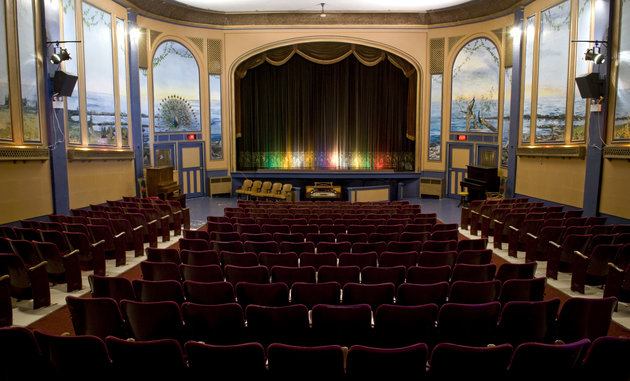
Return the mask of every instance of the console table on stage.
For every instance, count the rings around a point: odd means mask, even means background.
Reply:
[[[313,200],[318,199],[333,199],[340,200],[342,196],[342,191],[341,186],[336,186],[331,182],[315,182],[315,185],[306,186],[305,191],[305,198]]]

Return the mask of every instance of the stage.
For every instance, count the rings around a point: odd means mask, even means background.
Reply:
[[[305,200],[304,188],[308,185],[313,185],[315,181],[332,181],[334,185],[342,186],[342,195],[341,200],[356,201],[361,201],[361,197],[355,192],[368,191],[373,192],[378,189],[388,188],[389,200],[397,200],[407,197],[417,197],[419,192],[418,184],[422,173],[418,172],[349,170],[322,170],[314,171],[278,170],[260,170],[256,171],[237,171],[231,173],[233,189],[240,187],[245,179],[289,183],[296,189],[296,200]]]

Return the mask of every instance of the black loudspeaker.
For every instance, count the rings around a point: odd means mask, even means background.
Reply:
[[[63,96],[71,96],[78,78],[77,76],[61,71],[56,71],[53,80],[53,93]]]
[[[576,77],[575,80],[582,98],[600,98],[603,94],[602,95],[603,85],[603,81],[599,77],[599,73],[588,73]]]

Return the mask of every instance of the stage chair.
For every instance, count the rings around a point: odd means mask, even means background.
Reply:
[[[118,303],[113,298],[101,297],[83,298],[75,297],[68,295],[66,300],[75,334],[76,335],[89,335],[96,336],[102,339],[108,336],[126,337],[127,333],[124,326],[124,321]]]
[[[448,303],[444,304],[439,310],[437,327],[439,334],[439,342],[445,342],[463,345],[480,346],[485,346],[493,342],[501,307],[500,302],[492,302],[481,304],[470,304]]]
[[[152,281],[139,279],[135,279],[131,282],[136,296],[136,300],[142,302],[153,302],[172,301],[180,305],[184,302],[184,293],[180,282],[173,280]]]
[[[89,274],[88,277],[88,281],[91,291],[92,297],[96,298],[100,297],[111,298],[118,302],[121,300],[126,299],[135,300],[136,297],[133,288],[131,281],[127,278],[121,277],[105,276]]]
[[[427,304],[434,304],[441,307],[446,301],[449,289],[449,285],[448,282],[438,282],[436,283],[421,284],[409,283],[404,283],[398,286],[396,297],[396,304],[404,306],[417,306]]]
[[[260,342],[264,347],[272,343],[279,343],[295,345],[308,345],[310,340],[309,335],[309,311],[305,305],[298,304],[282,306],[268,306],[251,304],[246,307],[247,325],[247,331],[249,340],[253,342]]]
[[[560,298],[554,298],[543,301],[511,301],[504,304],[501,313],[497,330],[497,343],[508,343],[514,346],[527,342],[553,343],[555,331],[555,323],[560,304]]]
[[[430,360],[429,377],[433,380],[462,380],[466,379],[492,381],[501,381],[506,379],[508,366],[513,352],[512,346],[508,344],[504,344],[491,347],[484,347],[468,346],[442,342],[436,345],[431,354]]]
[[[240,195],[244,195],[249,198],[252,192],[253,181],[250,179],[245,179],[240,187],[235,190],[235,192],[237,196],[237,199]]]
[[[187,280],[183,282],[183,289],[187,301],[198,304],[213,305],[231,303],[235,303],[235,294],[233,286],[231,283],[225,281],[213,282],[205,282],[189,281]]]
[[[430,251],[422,250],[418,256],[418,265],[426,267],[436,267],[445,265],[450,267],[454,267],[457,256],[457,251]]]
[[[272,183],[271,181],[264,181],[262,184],[261,188],[258,190],[254,190],[253,188],[251,196],[256,198],[257,199],[265,198],[270,196],[271,195]]]
[[[344,375],[344,354],[342,348],[337,345],[331,345],[312,347],[291,346],[279,343],[273,343],[268,348],[269,375],[271,379],[287,380],[296,378],[300,375],[308,375],[309,379],[316,380],[329,378],[335,380],[343,379]]]
[[[187,368],[182,350],[178,341],[171,339],[165,339],[145,341],[129,341],[120,339],[113,337],[109,337],[105,339],[112,363],[115,374],[120,375],[125,375],[124,377],[131,380],[136,379],[160,379],[164,380],[181,378],[181,376],[187,372]]]
[[[374,329],[375,337],[374,344],[379,347],[390,348],[396,348],[421,343],[433,344],[435,340],[436,332],[435,326],[437,319],[439,308],[436,304],[430,304],[407,306],[387,304],[383,304],[375,311],[374,318]]]
[[[252,380],[265,379],[266,375],[265,356],[265,348],[259,343],[248,343],[228,345],[212,345],[194,341],[185,342],[185,349],[189,365],[189,374],[191,380],[200,380],[206,378],[211,374],[215,378],[219,379]]]
[[[576,370],[579,360],[584,354],[590,344],[590,340],[584,339],[579,341],[563,344],[525,343],[518,346],[514,351],[509,369],[509,375],[511,380],[530,380],[537,377],[543,377],[546,379],[561,379],[566,378]]]
[[[313,345],[326,345],[333,344],[347,346],[358,344],[365,344],[370,342],[372,330],[371,326],[372,312],[370,306],[366,304],[352,305],[328,305],[318,304],[313,307],[311,312],[312,318],[312,329]]]

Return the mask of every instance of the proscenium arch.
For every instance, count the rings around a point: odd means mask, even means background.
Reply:
[[[485,133],[500,133],[502,126],[503,108],[499,106],[503,104],[504,71],[505,69],[502,64],[504,59],[500,41],[497,41],[496,36],[484,33],[480,33],[471,36],[465,40],[461,41],[451,50],[452,52],[449,56],[449,65],[450,69],[448,75],[449,83],[449,101],[442,106],[448,107],[447,115],[448,117],[448,128],[447,133],[451,133],[453,110],[452,108],[454,99],[454,72],[457,59],[467,45],[477,40],[485,40],[492,44],[497,53],[498,62],[496,64],[498,71],[496,81],[497,86],[496,91],[497,108],[496,113],[497,120],[496,131],[478,131]]]
[[[274,49],[299,44],[319,42],[329,42],[344,43],[364,46],[379,49],[396,55],[403,59],[415,69],[416,73],[416,91],[415,144],[414,171],[418,172],[421,165],[421,141],[422,137],[420,127],[421,122],[422,100],[423,93],[421,90],[422,78],[423,74],[422,67],[416,59],[407,53],[391,46],[374,41],[361,39],[356,39],[344,37],[318,36],[319,37],[299,38],[278,41],[260,46],[244,53],[237,58],[230,64],[228,72],[228,87],[229,97],[227,97],[227,106],[229,109],[229,129],[228,134],[230,141],[230,171],[236,171],[236,118],[235,101],[236,91],[235,80],[237,68],[244,62],[256,55]]]

